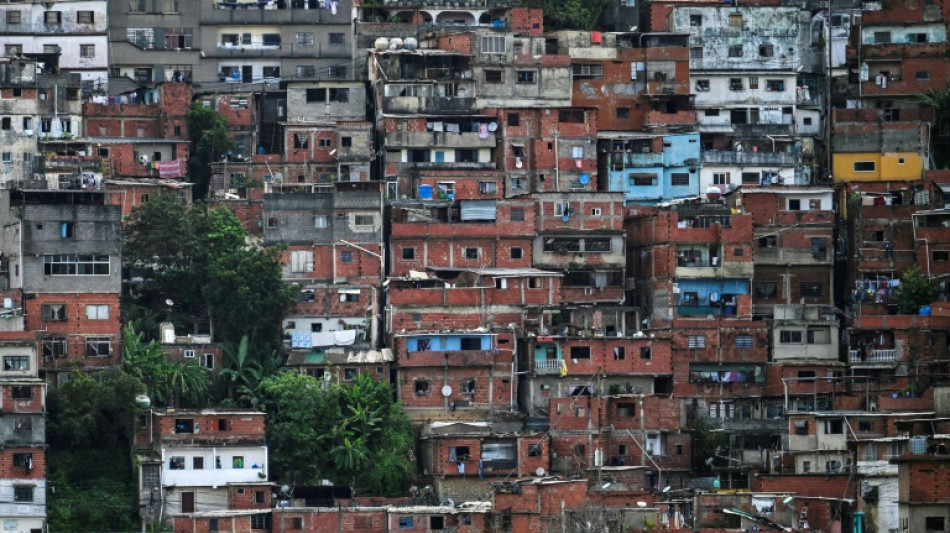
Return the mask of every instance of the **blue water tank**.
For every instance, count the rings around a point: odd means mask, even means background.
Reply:
[[[431,199],[433,194],[433,185],[419,185],[419,199]]]
[[[926,315],[931,315],[931,306],[929,305],[925,305],[920,307],[920,310],[918,314],[928,316]]]

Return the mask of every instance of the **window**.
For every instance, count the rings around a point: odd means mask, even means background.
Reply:
[[[418,380],[414,382],[414,391],[416,395],[428,395],[430,391],[429,382],[425,380]]]
[[[29,370],[29,356],[3,356],[3,367],[4,371],[25,371]]]
[[[481,53],[486,54],[502,54],[506,53],[506,40],[504,36],[481,36]]]
[[[359,375],[359,370],[356,368],[343,368],[343,377],[344,381],[353,381],[357,379]]]
[[[689,17],[689,25],[692,27],[701,27],[702,25],[703,18],[701,14],[691,14]]]
[[[737,335],[735,341],[735,345],[737,349],[751,349],[753,346],[753,337],[750,335]]]
[[[311,32],[297,32],[296,35],[296,44],[300,46],[312,46],[314,43],[314,34]]]
[[[703,47],[690,47],[690,59],[702,59],[704,55]],[[708,90],[708,86],[707,88],[706,90]]]
[[[935,261],[946,261],[950,260],[950,251],[946,251],[934,250],[932,253],[932,259]]]
[[[10,56],[16,56],[22,54],[22,45],[18,44],[8,44],[4,46],[4,51],[5,55]],[[20,95],[21,89],[15,88],[13,91],[13,97],[19,97]]]
[[[66,304],[43,304],[41,308],[42,321],[63,321],[68,320]]]
[[[354,226],[374,226],[374,215],[354,215]]]
[[[516,72],[516,82],[519,84],[535,84],[535,71],[531,70],[520,70]]]
[[[720,185],[725,185],[730,183],[730,173],[726,172],[724,173],[713,173],[713,184]]]
[[[742,57],[743,53],[742,45],[730,45],[728,49],[728,57],[733,58],[737,58]]]
[[[34,487],[30,486],[16,485],[14,488],[14,502],[34,502]]]
[[[87,320],[108,320],[110,317],[110,306],[106,304],[91,304],[86,306],[86,316]]]
[[[800,294],[802,298],[821,298],[823,291],[823,284],[820,282],[803,282],[800,283]]]
[[[706,337],[702,335],[688,335],[688,348],[693,349],[700,349],[706,347]]]
[[[907,35],[907,43],[924,43],[928,42],[928,35],[925,33],[911,33]]]
[[[705,92],[710,91],[710,80],[702,79],[696,81],[696,90],[700,92]],[[710,117],[709,110],[707,110],[705,114]]]
[[[826,420],[824,426],[824,434],[837,434],[839,435],[844,433],[844,427],[843,420],[839,419],[835,419],[831,420]]]
[[[291,517],[290,522],[289,529],[294,530],[303,530],[303,517]],[[370,527],[365,527],[361,528],[359,524],[358,519],[357,521],[356,529],[367,529]],[[356,517],[359,519],[364,517]]]
[[[485,70],[484,72],[486,84],[499,84],[503,83],[503,70]]]
[[[464,249],[464,255],[466,260],[477,260],[479,257],[479,248],[473,247],[469,247]]]
[[[84,44],[80,46],[80,58],[94,58],[96,54],[95,53],[95,44]]]
[[[809,461],[803,461],[802,466],[802,472],[805,473],[809,473],[811,470],[811,462]],[[795,434],[806,435],[807,435],[807,426],[806,428],[806,432],[804,433],[797,433],[797,429]]]
[[[498,190],[497,183],[493,181],[483,181],[479,183],[479,190],[480,194],[493,195],[497,194]]]
[[[48,255],[44,256],[44,274],[56,276],[69,275],[110,275],[110,269],[109,256],[105,255],[84,255],[64,254],[62,255]]]
[[[290,252],[290,271],[293,273],[313,272],[313,254],[312,250],[299,250]]]
[[[858,427],[859,431],[865,432],[869,432],[873,430],[873,420],[858,420]]]
[[[324,88],[310,88],[306,90],[306,103],[322,103],[326,101],[327,90]]]
[[[335,32],[333,33],[329,33],[328,37],[328,41],[330,45],[345,45],[345,33],[339,33]]]
[[[258,490],[254,492],[254,500],[255,504],[264,504],[266,501],[266,492],[262,490]]]
[[[780,343],[785,344],[801,344],[803,341],[803,332],[798,330],[784,330],[780,332]]]
[[[935,516],[925,517],[925,528],[928,532],[931,531],[945,531],[945,517],[940,516],[934,517]]]
[[[444,530],[444,516],[430,516],[430,520],[429,529],[432,530]]]
[[[631,186],[655,186],[657,183],[657,175],[649,173],[630,173],[628,176]]]
[[[20,24],[22,19],[22,12],[18,10],[10,10],[6,12],[6,17],[5,19],[7,24]]]
[[[603,75],[603,66],[600,64],[574,64],[572,67],[572,74],[575,78],[582,79],[601,78]]]
[[[916,71],[915,75],[915,79],[918,81],[929,81],[931,77],[929,71]]]
[[[689,173],[671,173],[671,186],[688,186],[690,183],[690,177]]]
[[[630,108],[628,107],[618,107],[616,110],[616,117],[619,119],[625,119],[629,118],[630,114]]]
[[[799,199],[789,199],[788,202],[788,210],[792,211],[796,211],[801,210],[801,200]]]
[[[570,355],[571,359],[590,359],[591,354],[591,350],[589,346],[572,346],[570,349]]]
[[[520,247],[512,247],[510,251],[510,255],[511,259],[522,259],[523,257],[523,249]]]
[[[621,346],[615,346],[613,349],[614,360],[625,360],[625,347]]]
[[[65,337],[48,337],[43,339],[42,343],[43,357],[65,357],[67,352],[66,347],[66,341]]]
[[[400,529],[413,529],[414,525],[414,521],[413,517],[399,517],[398,521]]]
[[[341,263],[348,264],[352,263],[353,261],[353,252],[351,251],[341,251],[340,255],[340,259]]]
[[[86,337],[85,342],[85,357],[94,357],[107,356],[111,354],[111,338],[106,336],[97,336],[93,337]]]
[[[562,110],[558,112],[558,118],[559,122],[581,124],[585,123],[586,119],[584,110],[574,109],[572,110]],[[583,146],[572,146],[572,157],[577,158],[583,158]]]
[[[329,216],[325,215],[318,215],[314,217],[314,227],[318,229],[328,228]]]
[[[349,102],[349,88],[331,88],[329,91],[329,100],[332,102],[345,103]]]
[[[639,350],[640,354],[640,358],[647,360],[652,359],[652,346],[642,346]]]
[[[244,460],[243,456],[233,456],[232,459],[232,468],[235,469],[243,469],[244,467]]]
[[[14,400],[33,400],[33,388],[29,386],[12,386],[11,389],[11,398]]]
[[[535,444],[529,444],[528,449],[528,457],[540,457],[543,451],[542,444],[537,443]]]
[[[515,127],[520,126],[520,113],[509,113],[507,116],[508,122],[508,126]]]
[[[415,260],[415,247],[403,247],[402,250],[402,260]]]
[[[202,457],[193,457],[192,462],[192,469],[196,470],[200,470],[204,469],[204,458]]]
[[[185,458],[182,456],[173,456],[169,458],[169,470],[185,470]]]
[[[785,80],[765,80],[765,91],[781,92],[785,90]]]
[[[759,53],[760,57],[774,57],[774,46],[768,43],[764,43],[759,46]]]
[[[729,83],[729,87],[731,91],[743,91],[743,83],[741,78],[731,78]]]
[[[742,14],[738,13],[734,13],[729,15],[729,22],[730,26],[737,27],[741,27],[743,22],[743,18]]]
[[[876,163],[872,161],[857,161],[853,163],[853,168],[855,172],[874,172],[876,168]]]
[[[62,12],[58,11],[44,11],[44,22],[47,24],[61,24],[62,18]]]

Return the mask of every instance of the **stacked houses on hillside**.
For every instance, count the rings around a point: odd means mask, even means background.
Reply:
[[[192,144],[186,116],[193,105],[216,110],[226,120],[235,148],[214,158],[206,200],[234,211],[255,242],[284,245],[282,277],[300,297],[283,322],[287,366],[322,380],[348,382],[365,373],[388,382],[417,429],[418,490],[402,499],[367,498],[347,487],[283,487],[270,478],[262,413],[237,411],[147,412],[136,439],[143,518],[172,522],[176,531],[507,531],[619,529],[950,531],[947,488],[937,475],[946,464],[950,324],[946,277],[950,270],[950,174],[934,167],[942,130],[918,93],[945,90],[946,2],[756,1],[734,5],[674,0],[611,3],[611,31],[546,31],[543,12],[517,1],[331,0],[80,2],[0,3],[0,185],[0,294],[1,410],[10,421],[0,488],[10,494],[0,510],[6,529],[31,532],[44,527],[43,393],[77,367],[91,373],[120,362],[121,220],[155,195],[204,196],[186,180]],[[160,339],[172,359],[195,357],[213,373],[222,365],[221,350],[210,335],[177,336],[169,324]],[[938,300],[918,309],[899,305],[904,274],[913,268],[939,287]]]

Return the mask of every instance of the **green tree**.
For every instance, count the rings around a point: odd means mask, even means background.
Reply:
[[[192,147],[192,152],[189,161],[189,171],[190,181],[195,184],[195,194],[198,199],[206,197],[210,180],[212,164],[228,154],[229,150],[233,149],[235,144],[227,129],[227,121],[218,111],[210,107],[206,107],[195,101],[187,116],[187,121]]]
[[[932,88],[918,95],[921,101],[934,110],[931,146],[931,152],[939,168],[950,168],[950,80],[947,80],[943,89],[939,90]]]
[[[937,299],[939,294],[939,285],[927,276],[921,272],[918,266],[914,266],[906,270],[903,275],[897,293],[898,302],[901,313],[906,314],[915,314],[919,312],[920,307],[931,303]]]
[[[272,468],[280,479],[292,483],[314,483],[325,478],[343,484],[351,484],[370,494],[390,496],[403,493],[413,481],[412,451],[414,444],[411,427],[407,418],[393,399],[390,384],[362,374],[350,384],[320,382],[297,372],[286,371],[264,379],[259,390],[268,416],[268,440],[273,450]]]
[[[237,344],[244,335],[248,335],[252,354],[268,354],[281,346],[281,320],[284,312],[294,301],[292,291],[281,280],[281,257],[279,249],[245,244],[246,232],[238,219],[227,209],[207,209],[202,205],[183,206],[175,196],[158,194],[147,203],[135,209],[128,220],[124,256],[126,264],[142,282],[135,285],[129,304],[134,316],[163,316],[190,331],[213,330],[216,340]]]
[[[564,30],[592,30],[600,14],[608,4],[608,0],[543,0],[544,20],[545,30],[549,31]]]
[[[220,371],[219,376],[226,384],[228,398],[234,399],[235,393],[244,398],[248,398],[255,393],[263,377],[263,365],[249,356],[248,345],[248,336],[244,335],[237,347],[227,344],[223,346],[224,360],[224,368]]]
[[[178,407],[184,400],[191,406],[201,406],[205,404],[209,395],[210,381],[207,370],[192,360],[173,362],[168,360],[159,343],[155,339],[145,344],[143,334],[136,332],[132,326],[127,326],[123,332],[123,370],[143,383],[149,396],[156,405]]]
[[[137,412],[133,398],[145,390],[142,381],[120,368],[111,368],[100,373],[97,381],[78,370],[71,373],[67,382],[49,392],[47,400],[48,482],[53,489],[48,494],[48,518],[51,531],[125,531],[135,528],[136,505],[131,460],[129,453]]]

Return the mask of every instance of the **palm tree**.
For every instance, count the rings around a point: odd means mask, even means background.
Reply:
[[[933,134],[931,152],[934,156],[938,168],[950,168],[950,79],[946,83],[942,91],[932,88],[918,95],[921,101],[934,110],[933,127]]]
[[[263,377],[263,369],[260,363],[249,356],[248,344],[249,340],[248,336],[244,335],[236,349],[230,344],[223,346],[225,368],[220,371],[220,376],[227,382],[227,396],[232,399],[236,388],[241,395],[246,397],[254,394]]]
[[[186,360],[173,363],[166,362],[164,366],[162,375],[163,387],[169,396],[170,404],[176,407],[182,399],[186,399],[194,406],[199,406],[203,404],[208,396],[210,381],[207,370],[192,360]]]

